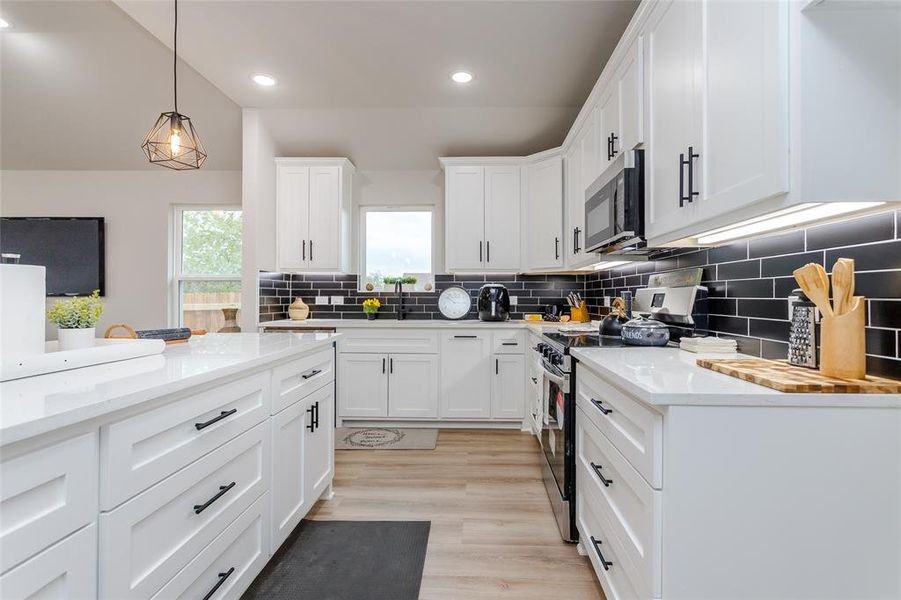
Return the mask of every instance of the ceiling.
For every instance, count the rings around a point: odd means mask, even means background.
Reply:
[[[172,52],[109,1],[2,1],[1,15],[14,26],[0,33],[0,163],[5,170],[112,170],[161,169],[148,163],[140,148],[142,138],[162,111],[172,110]],[[179,110],[191,117],[209,154],[204,169],[241,169],[241,108],[182,61],[179,65]]]
[[[192,117],[211,156],[204,168],[240,168],[240,107],[259,107],[281,154],[309,155],[348,155],[360,169],[435,169],[437,155],[527,154],[560,144],[637,6],[636,0],[409,1],[179,0],[179,54],[181,58],[179,109]],[[63,2],[4,2],[0,11],[16,28],[2,33],[2,168],[114,169],[147,167],[136,147],[155,117],[171,105],[172,2],[161,0],[99,0]],[[280,81],[275,88],[259,88],[249,78],[255,72],[271,73]],[[474,72],[476,80],[463,86],[450,82],[449,73],[460,68]]]

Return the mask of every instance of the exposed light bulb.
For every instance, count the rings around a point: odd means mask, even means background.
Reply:
[[[468,83],[472,81],[474,77],[471,72],[463,71],[458,71],[451,74],[451,79],[455,82],[459,84],[463,84]]]
[[[173,157],[178,155],[181,149],[180,142],[180,130],[173,128],[170,132],[169,140],[168,141],[170,148],[170,152]]]

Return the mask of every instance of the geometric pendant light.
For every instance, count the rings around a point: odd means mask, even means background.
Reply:
[[[175,170],[200,169],[207,155],[189,117],[178,113],[177,100],[177,38],[178,16],[178,0],[174,0],[175,7],[173,54],[173,76],[174,110],[161,113],[154,125],[145,136],[141,147],[150,162]]]

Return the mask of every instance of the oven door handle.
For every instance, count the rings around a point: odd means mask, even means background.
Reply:
[[[554,382],[559,386],[566,386],[566,381],[565,377],[556,374],[548,370],[547,366],[542,365],[544,370],[544,377]]]

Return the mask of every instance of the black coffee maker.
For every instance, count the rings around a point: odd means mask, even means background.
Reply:
[[[480,320],[485,321],[505,321],[509,319],[510,307],[510,299],[508,291],[504,285],[491,283],[483,285],[479,291],[477,302],[478,315]]]

